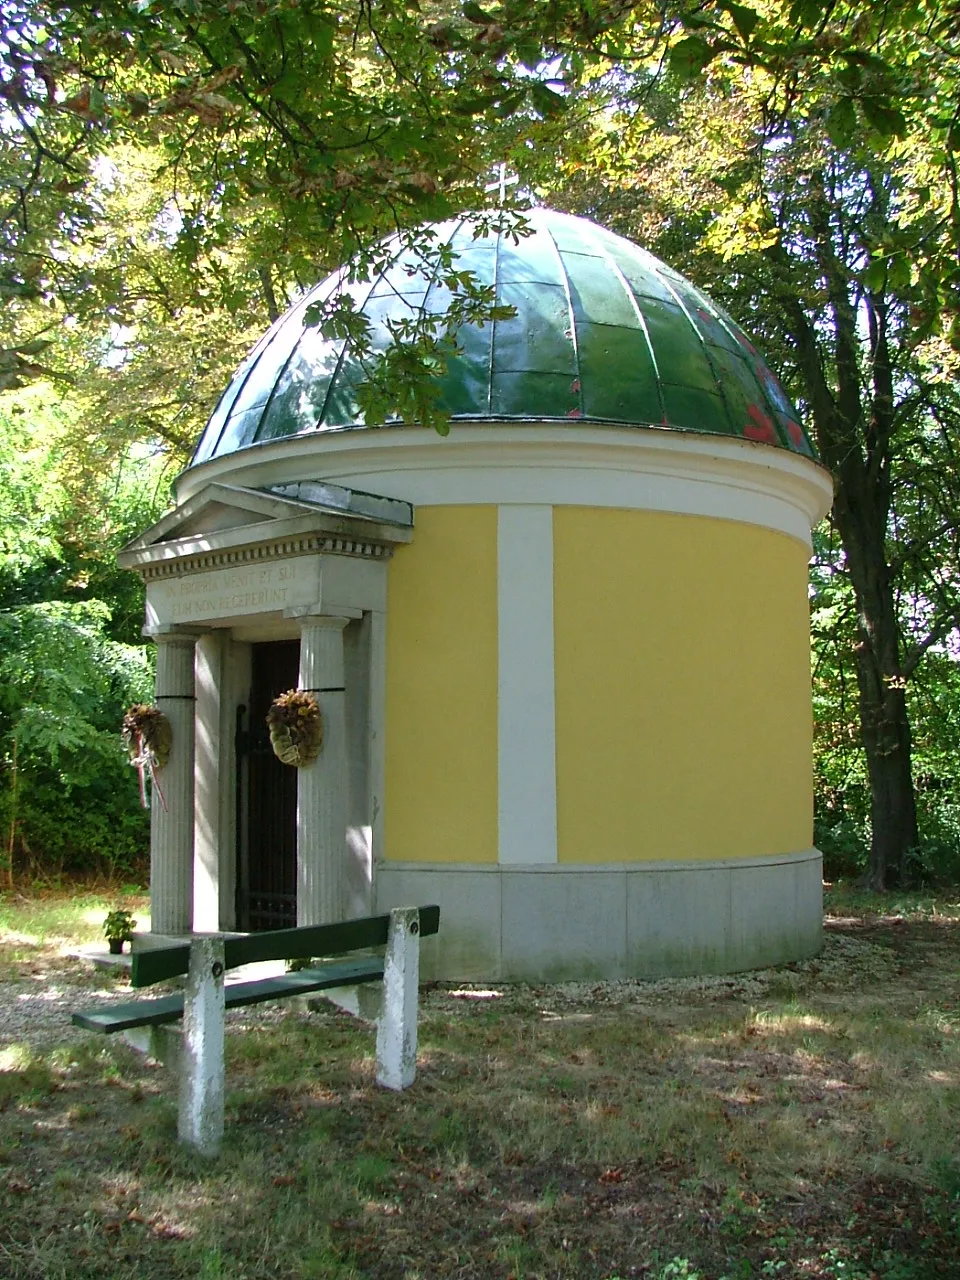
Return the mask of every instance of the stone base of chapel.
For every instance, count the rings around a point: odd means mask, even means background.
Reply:
[[[437,902],[441,908],[441,934],[423,943],[421,976],[436,980],[557,982],[730,973],[811,958],[822,948],[822,855],[814,849],[753,859],[592,865],[469,866],[384,862],[376,868],[377,911],[417,903]]]

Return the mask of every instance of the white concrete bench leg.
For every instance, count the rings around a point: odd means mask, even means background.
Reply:
[[[413,1083],[416,1072],[418,998],[419,976],[419,912],[417,908],[392,909],[384,965],[382,1006],[377,1025],[377,1080],[380,1085],[395,1090],[402,1090]]]
[[[185,992],[178,1128],[178,1137],[206,1157],[218,1154],[224,1127],[224,940],[219,936],[192,939],[190,965]]]

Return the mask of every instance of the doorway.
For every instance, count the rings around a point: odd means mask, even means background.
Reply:
[[[281,693],[297,687],[299,678],[299,640],[263,642],[252,645],[251,684],[248,702],[238,708],[236,735],[237,777],[237,928],[245,932],[295,927],[297,919],[297,770],[280,762],[272,751],[265,717],[272,701]]]

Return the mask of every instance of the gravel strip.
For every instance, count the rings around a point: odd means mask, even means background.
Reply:
[[[47,976],[38,973],[22,980],[3,983],[0,987],[0,1049],[13,1044],[27,1044],[32,1050],[48,1051],[71,1040],[81,1032],[69,1022],[71,1013],[85,1004],[117,1002],[130,996],[128,991],[64,983],[61,975]]]
[[[127,984],[115,985],[111,976],[92,971],[89,962],[70,957],[60,957],[48,964],[38,960],[29,976],[0,984],[0,1052],[12,1045],[25,1045],[33,1052],[47,1052],[93,1034],[71,1024],[71,1014],[79,1009],[125,1002],[145,993],[131,991]],[[227,1012],[227,1026],[266,1025],[280,1020],[286,1011],[279,1003]]]
[[[469,984],[429,986],[423,993],[423,1009],[447,1009],[490,997],[508,1008],[514,1002],[544,1010],[561,1006],[647,1006],[665,1003],[707,1002],[732,998],[755,1002],[765,998],[773,985],[781,999],[786,988],[827,990],[850,985],[873,985],[892,975],[897,961],[889,949],[844,933],[828,932],[823,953],[809,961],[780,968],[733,975],[643,981],[636,979],[534,986],[519,984]],[[118,1003],[132,998],[127,984],[115,985],[112,977],[91,970],[88,961],[62,956],[36,962],[28,975],[0,984],[0,1051],[13,1044],[26,1044],[32,1051],[47,1052],[88,1033],[70,1024],[72,1011],[92,1005]],[[290,1005],[281,1002],[228,1012],[228,1026],[245,1027],[269,1025],[290,1014]]]

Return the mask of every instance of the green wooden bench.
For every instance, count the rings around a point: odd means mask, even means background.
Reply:
[[[225,1009],[380,981],[382,990],[377,1026],[377,1081],[386,1088],[406,1089],[415,1077],[419,972],[419,939],[439,932],[439,906],[395,909],[386,915],[337,923],[230,937],[219,935],[197,937],[186,943],[133,951],[131,963],[131,986],[141,987],[187,975],[186,990],[170,995],[101,1006],[72,1013],[73,1024],[104,1034],[156,1027],[184,1019],[178,1130],[181,1139],[209,1156],[217,1153],[222,1135],[224,1083],[223,1053]],[[257,962],[324,958],[337,957],[309,968],[257,980],[224,984],[225,971]],[[385,954],[348,957],[349,953],[383,947]]]

